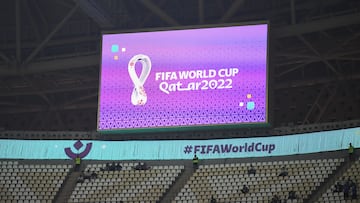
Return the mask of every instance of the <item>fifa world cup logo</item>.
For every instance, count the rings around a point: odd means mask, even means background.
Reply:
[[[150,73],[151,67],[151,61],[149,57],[143,54],[140,54],[133,56],[130,60],[128,64],[128,69],[129,75],[134,85],[134,88],[132,92],[131,99],[131,103],[134,105],[145,105],[147,101],[147,95],[144,88],[144,84]],[[141,62],[142,66],[142,70],[139,78],[137,74],[136,75],[135,66],[136,62]]]

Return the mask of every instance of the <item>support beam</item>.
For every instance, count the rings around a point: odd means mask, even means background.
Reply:
[[[38,123],[44,122],[43,121],[44,117],[42,116],[43,112],[39,112],[37,113],[33,113],[31,116],[33,117],[29,119],[29,129],[36,129],[34,128],[38,127]]]
[[[279,77],[291,72],[296,70],[300,68],[302,68],[307,65],[311,63],[313,61],[309,61],[309,62],[299,64],[295,66],[284,71],[277,74],[276,73],[276,77]]]
[[[319,61],[318,56],[316,59],[312,59],[312,60],[308,58],[299,59],[285,60],[277,62],[276,65],[273,65],[278,68],[280,67],[283,67],[291,65],[297,65],[305,63],[309,64],[314,62],[318,62]],[[289,67],[287,68],[291,68],[293,67]]]
[[[319,102],[323,96],[323,94],[325,94],[327,90],[327,84],[325,84],[322,88],[320,92],[317,96],[317,97],[314,102],[311,106],[311,107],[306,114],[304,119],[302,123],[302,125],[314,123],[311,121],[312,115],[316,113],[316,110],[321,111],[321,105],[320,107]]]
[[[347,45],[352,41],[358,38],[359,36],[360,38],[360,33],[354,33],[352,36],[345,40],[335,47],[327,51],[327,54],[333,53],[338,50],[345,47]]]
[[[289,82],[276,83],[274,88],[275,90],[286,89],[297,88],[313,86],[325,84],[328,84],[337,82],[355,80],[360,80],[360,74],[354,74],[350,75],[337,77],[327,77],[309,80],[301,80]]]
[[[338,87],[336,85],[335,88],[331,89],[328,86],[328,92],[329,96],[326,100],[324,104],[322,104],[320,109],[320,113],[318,113],[314,122],[312,123],[319,123],[325,112],[328,108],[329,104],[333,101],[334,97],[336,96]]]
[[[199,17],[198,15],[199,20],[199,24],[203,24],[204,22],[204,0],[198,0],[198,11]]]
[[[360,50],[356,50],[352,51],[345,51],[337,53],[331,54],[333,55],[322,56],[322,58],[318,57],[320,56],[313,55],[295,54],[291,54],[290,50],[289,53],[282,52],[275,55],[278,57],[286,57],[289,59],[285,60],[280,61],[282,62],[277,62],[275,66],[280,67],[299,64],[299,65],[303,64],[307,65],[308,64],[322,61],[323,59],[328,61],[329,60],[339,60],[356,61],[360,60],[358,57],[357,57],[353,55],[360,54]],[[278,74],[278,76],[280,76],[287,73],[297,69],[301,67],[290,67],[290,69]]]
[[[337,60],[350,61],[360,61],[360,58],[358,57],[334,57],[333,59]]]
[[[291,14],[291,23],[292,25],[296,24],[296,13],[295,4],[295,0],[291,0],[290,2]]]
[[[140,25],[137,25],[137,28],[142,29],[144,29],[142,28],[146,26],[145,25],[150,19],[151,21],[151,17],[155,14],[152,12],[145,12],[147,13],[143,13],[145,14],[142,21],[138,24]],[[159,7],[163,6],[166,2],[166,0],[161,0],[157,2],[157,6]]]
[[[301,53],[293,53],[289,52],[277,51],[277,53],[273,54],[277,57],[284,57],[292,59],[290,60],[300,59],[298,58],[303,59],[311,59],[315,60],[319,58],[313,55]]]
[[[91,94],[79,97],[67,102],[62,105],[65,106],[65,107],[71,105],[76,104],[82,101],[96,97],[98,97],[98,93],[96,91],[95,93],[91,93]]]
[[[23,108],[21,107],[28,108],[36,108],[40,107],[39,105],[31,104],[25,103],[27,104],[22,103],[14,102],[15,101],[9,102],[0,101],[0,106],[5,107],[3,106],[7,106],[11,108],[12,107],[19,107]]]
[[[30,10],[29,0],[24,0],[26,1],[22,1],[25,3],[24,7],[26,8],[26,12],[31,24],[32,25],[34,29],[33,29],[35,33],[37,40],[37,41],[41,41],[41,35],[38,23],[36,21],[34,18],[33,14],[31,8]]]
[[[302,123],[303,124],[318,123],[328,107],[330,103],[336,95],[337,87],[333,88],[330,85],[330,83],[326,84],[325,83],[323,87],[321,90],[316,99],[307,113]],[[324,102],[323,100],[325,97],[326,99],[325,95],[329,95],[327,99]]]
[[[38,90],[40,89],[38,85],[34,82],[26,77],[24,76],[22,76],[23,80],[29,84],[30,84],[30,88],[34,91],[38,92],[37,95],[38,96],[46,102],[46,103],[49,107],[53,106],[53,104],[48,97],[47,95],[42,92]]]
[[[47,44],[47,46],[56,46],[60,45],[62,46],[71,44],[70,45],[87,42],[92,43],[98,43],[98,42],[100,39],[100,37],[96,36],[82,36],[80,37],[69,37],[71,38],[58,39],[50,41]],[[38,45],[38,43],[34,42],[26,41],[28,42],[22,42],[22,48],[25,49],[35,49]],[[14,43],[10,43],[2,45],[2,49],[5,50],[11,50],[9,51],[16,49],[16,44]]]
[[[151,0],[140,0],[141,3],[147,8],[162,19],[163,20],[169,24],[169,25],[174,26],[180,26],[180,23],[179,23],[174,19],[166,13],[160,8],[154,4]]]
[[[61,108],[57,107],[49,108],[44,106],[44,107],[23,108],[19,108],[15,107],[16,108],[11,108],[1,109],[0,111],[0,115],[9,114],[29,113],[40,112],[49,112],[58,111],[71,110],[88,109],[92,109],[96,110],[97,106],[97,101],[92,103],[87,103],[75,105],[71,105]]]
[[[26,59],[24,62],[24,64],[26,64],[30,62],[46,44],[57,32],[57,31],[61,29],[64,24],[70,19],[77,9],[78,7],[78,5],[75,5],[73,8],[63,19],[53,30],[52,32],[48,34],[48,35],[38,46]]]
[[[224,23],[228,21],[236,12],[245,2],[245,0],[234,0],[232,4],[222,17],[220,21],[222,23]]]
[[[38,16],[42,22],[41,28],[44,28],[41,30],[43,30],[42,34],[45,35],[45,33],[47,33],[49,29],[49,25],[47,20],[43,14],[42,9],[43,8],[40,8],[38,1],[32,1],[32,2],[31,6],[32,5],[35,11],[35,12]]]
[[[21,64],[22,59],[21,58],[21,0],[16,0],[15,3],[15,11],[16,17],[15,15],[16,21],[16,58],[17,64]]]
[[[101,1],[89,0],[74,0],[80,7],[85,14],[87,15],[92,19],[102,28],[112,28],[116,25],[115,24],[111,18],[107,13],[102,7],[99,3]]]
[[[4,60],[2,61],[4,61],[8,64],[10,64],[11,61],[4,53],[0,52],[0,58]]]
[[[311,62],[316,62],[321,61],[318,56],[306,54],[300,53],[302,54],[292,53],[289,51],[287,52],[279,52],[274,55],[277,57],[284,57],[289,58],[289,61],[284,61],[276,63],[275,67],[278,67],[291,64],[303,63],[308,62],[311,60]],[[348,50],[349,51],[344,51],[323,56],[324,59],[329,60],[340,59],[342,58],[346,60],[359,60],[360,58],[357,58],[352,55],[360,54],[360,50],[356,50],[352,51]]]
[[[303,35],[301,34],[316,32],[334,28],[343,27],[360,23],[360,12],[356,13],[333,17],[325,18],[327,19],[316,20],[309,22],[305,23],[286,26],[275,29],[274,28],[273,34],[272,32],[274,38],[281,38],[298,35]]]
[[[57,107],[56,108],[53,102],[52,102],[46,94],[38,90],[41,88],[36,83],[29,79],[24,76],[23,75],[23,79],[28,83],[29,83],[34,91],[38,91],[38,93],[37,95],[45,101],[48,107],[48,108],[52,109],[56,109],[53,111],[55,112],[55,116],[61,128],[62,126],[63,128],[63,124],[64,124],[60,115],[59,110],[61,110],[61,108]],[[48,112],[49,117],[51,116],[50,114],[52,113]]]
[[[74,5],[69,2],[69,3],[63,0],[53,0],[54,2],[63,7],[67,9],[69,9],[73,8]]]
[[[64,129],[65,125],[64,126],[64,122],[58,109],[56,112],[55,110],[55,115],[56,119],[58,122],[59,128]]]
[[[308,48],[320,58],[322,62],[326,64],[335,74],[340,75],[340,74],[332,64],[330,64],[328,60],[327,60],[314,48],[303,36],[299,35],[298,37]]]
[[[63,70],[78,68],[82,68],[90,66],[99,66],[100,59],[99,55],[95,54],[93,55],[73,57],[72,57],[61,59],[48,60],[48,61],[33,62],[28,64],[26,69],[19,70],[9,69],[6,65],[0,66],[0,75],[3,76],[12,76],[20,74],[31,74],[43,72],[49,72]]]
[[[80,85],[69,87],[58,87],[53,89],[47,88],[43,90],[36,90],[38,91],[30,90],[26,90],[16,91],[16,90],[5,92],[4,91],[0,92],[0,98],[3,97],[23,96],[26,95],[37,95],[40,93],[46,94],[50,94],[66,92],[77,92],[86,90],[87,91],[96,92],[97,94],[98,85],[98,81],[95,81],[91,84],[84,85]],[[1,106],[1,102],[0,104]]]

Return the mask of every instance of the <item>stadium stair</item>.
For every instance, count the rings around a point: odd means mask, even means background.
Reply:
[[[75,189],[76,183],[81,173],[82,172],[78,172],[72,171],[66,179],[64,183],[60,189],[54,201],[54,203],[62,203],[67,202],[71,195],[73,190]]]
[[[347,157],[346,161],[342,162],[338,167],[336,171],[336,172],[331,175],[310,195],[308,199],[304,200],[304,203],[312,203],[317,201],[322,195],[324,193],[333,185],[334,185],[337,180],[352,166],[352,164],[356,162],[356,160],[349,160]]]
[[[192,163],[191,162],[185,164],[184,170],[180,176],[175,182],[172,186],[165,194],[162,198],[160,202],[161,203],[168,203],[175,199],[176,196],[181,190],[185,185],[186,183],[190,178],[193,174],[194,172]]]

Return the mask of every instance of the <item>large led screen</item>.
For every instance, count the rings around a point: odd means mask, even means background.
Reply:
[[[140,32],[134,33],[106,34],[102,36],[101,80],[100,84],[98,118],[98,131],[164,128],[236,125],[258,123],[267,123],[267,58],[268,24],[259,24],[257,25],[250,25],[159,31]]]

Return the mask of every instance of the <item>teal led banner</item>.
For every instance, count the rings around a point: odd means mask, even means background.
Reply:
[[[61,140],[0,140],[0,159],[66,159],[73,158],[77,155],[85,159],[94,160],[159,160],[182,159],[192,159],[194,152],[203,159],[214,159],[276,156],[302,154],[347,149],[350,142],[356,147],[360,146],[360,128],[352,128],[350,129],[292,135],[250,138],[226,139],[202,140],[137,141],[103,141],[83,140],[79,141],[69,140],[65,141]]]

